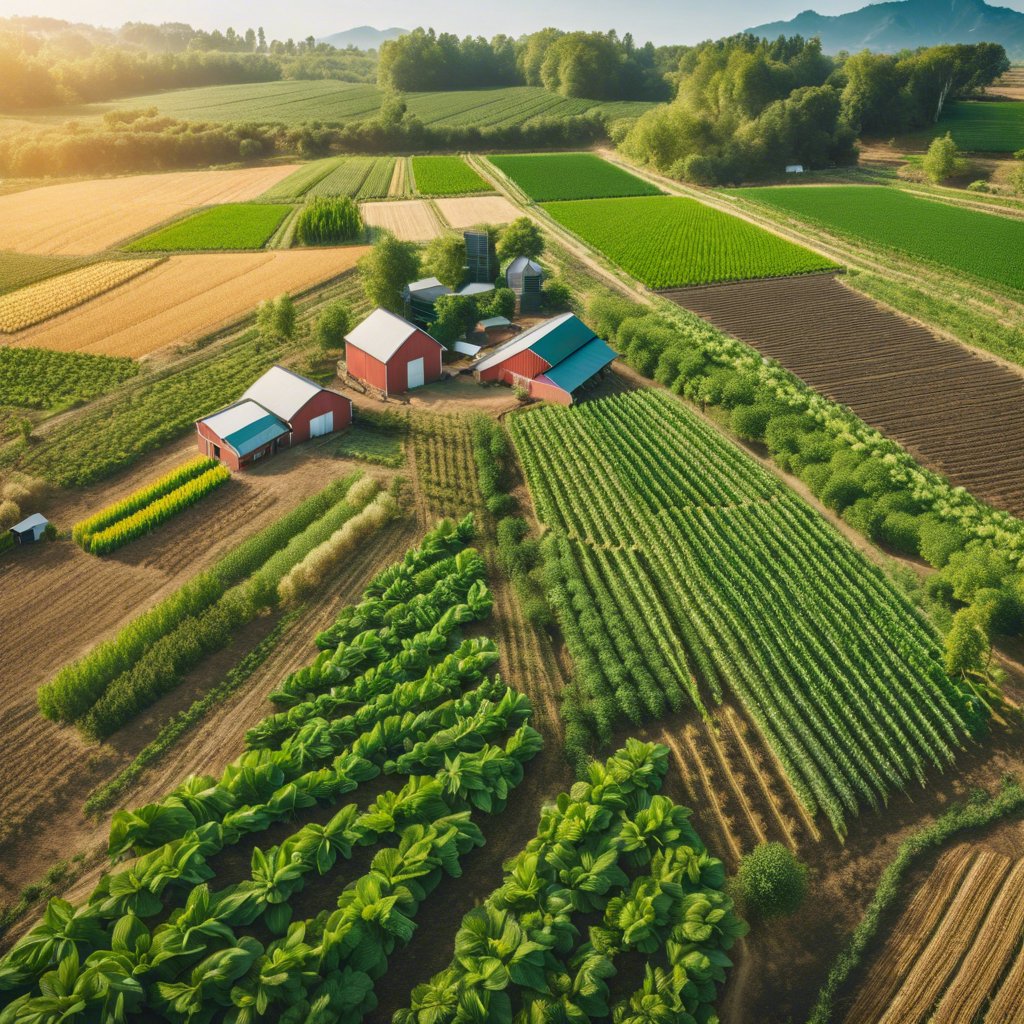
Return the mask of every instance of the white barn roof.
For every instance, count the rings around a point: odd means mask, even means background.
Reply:
[[[312,398],[324,390],[321,386],[310,380],[280,366],[273,366],[243,394],[242,400],[248,399],[254,401],[283,421],[290,422],[298,411]]]
[[[481,371],[502,362],[515,355],[530,348],[548,334],[573,317],[575,315],[570,311],[536,325],[494,349],[473,366],[474,370]]]
[[[382,362],[388,362],[408,339],[420,329],[402,317],[378,307],[373,312],[346,336],[346,341]],[[441,347],[441,343],[431,338]]]

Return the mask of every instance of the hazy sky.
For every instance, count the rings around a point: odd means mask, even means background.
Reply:
[[[481,0],[451,0],[433,4],[404,0],[294,0],[285,4],[277,0],[125,0],[0,0],[0,15],[45,15],[115,27],[126,21],[183,21],[206,29],[263,25],[270,36],[278,38],[320,36],[366,23],[378,27],[430,25],[439,30],[489,36],[502,31],[514,35],[551,25],[562,28],[631,30],[638,41],[693,42],[734,32],[757,24],[791,17],[808,7],[830,15],[862,7],[868,0],[685,0],[522,0],[512,3],[485,2]],[[1024,0],[993,0],[1000,5],[1024,10]]]

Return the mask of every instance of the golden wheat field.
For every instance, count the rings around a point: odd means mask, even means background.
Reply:
[[[441,234],[441,227],[433,210],[428,202],[423,200],[388,201],[361,204],[361,212],[364,222],[368,225],[389,230],[403,241],[427,241]]]
[[[0,249],[40,255],[87,255],[102,251],[150,227],[197,207],[254,199],[296,169],[294,165],[219,171],[178,172],[66,183],[37,188],[0,197]]]
[[[247,253],[221,253],[172,256],[141,277],[57,317],[8,337],[8,344],[140,358],[169,345],[187,343],[231,324],[253,310],[262,301],[288,291],[294,295],[352,268],[366,250],[366,246],[331,249],[288,250]]]
[[[12,334],[63,313],[121,285],[150,269],[159,261],[151,259],[112,259],[98,262],[16,290],[0,297],[0,333]]]
[[[482,224],[508,224],[522,214],[510,201],[501,196],[489,196],[471,197],[440,198],[435,201],[443,217],[453,228],[462,229]]]

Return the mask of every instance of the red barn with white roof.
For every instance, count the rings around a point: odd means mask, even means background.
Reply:
[[[439,380],[442,374],[443,345],[424,331],[402,317],[379,307],[346,336],[346,364],[348,373],[386,395],[399,394],[419,386]]]

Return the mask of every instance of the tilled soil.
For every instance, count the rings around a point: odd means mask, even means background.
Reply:
[[[778,361],[820,393],[851,408],[862,419],[895,440],[926,465],[991,504],[1018,516],[1024,513],[1024,378],[1009,368],[934,335],[921,326],[852,291],[831,275],[666,291],[665,296]]]

